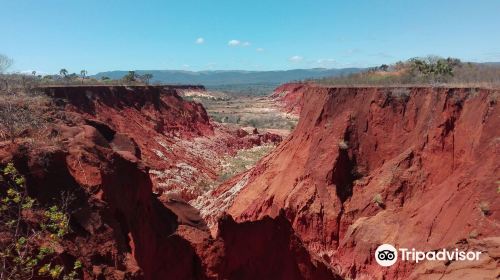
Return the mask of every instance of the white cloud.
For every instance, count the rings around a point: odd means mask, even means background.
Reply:
[[[235,40],[233,39],[234,40],[230,40],[228,43],[229,46],[233,47],[241,45],[241,42],[239,40]]]
[[[291,57],[290,56],[289,61],[297,63],[298,62],[302,61],[303,59],[303,57],[301,56],[296,55]]]
[[[259,52],[263,52],[264,50],[264,48],[257,48],[256,51]]]
[[[182,67],[185,68],[190,68],[190,65],[186,64],[183,64]]]
[[[243,42],[239,40],[233,39],[228,42],[228,46],[233,47],[239,47],[237,46],[243,47],[247,47],[251,45],[251,43],[247,41]]]
[[[198,44],[203,44],[205,41],[203,37],[200,37],[196,39],[195,43]]]

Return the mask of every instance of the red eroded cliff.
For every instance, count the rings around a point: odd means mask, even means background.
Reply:
[[[303,98],[304,94],[308,89],[308,85],[303,83],[286,83],[276,88],[271,96],[284,112],[289,113],[295,115],[300,115],[301,109],[303,106],[304,101]]]
[[[213,127],[205,120],[203,107],[178,98],[175,94],[152,88],[100,87],[71,87],[67,88],[45,88],[60,106],[48,111],[52,121],[43,137],[34,139],[19,138],[16,143],[0,142],[0,169],[10,162],[26,177],[27,190],[40,204],[40,210],[57,203],[67,193],[75,197],[65,207],[70,215],[71,231],[55,244],[55,256],[66,272],[71,270],[75,260],[81,260],[83,267],[78,276],[84,279],[315,279],[340,279],[325,262],[311,255],[293,231],[290,223],[283,215],[254,222],[237,223],[230,217],[224,217],[219,225],[219,235],[212,237],[197,210],[176,195],[154,193],[149,166],[156,164],[147,152],[148,135],[164,141],[173,141],[177,145],[204,140],[194,148],[213,147],[213,154],[224,149],[226,154],[241,147],[272,139],[271,135],[255,135]],[[153,131],[159,117],[165,117],[166,128],[178,124],[175,130],[155,134]],[[177,154],[179,160],[196,160],[193,153]],[[190,118],[195,121],[185,127],[184,120]],[[2,245],[9,241],[2,236]],[[210,138],[213,134],[219,134],[219,138]],[[4,181],[0,180],[0,187],[4,187]],[[203,150],[193,150],[203,154]]]
[[[474,88],[329,88],[309,85],[302,89],[304,103],[296,129],[278,148],[247,173],[231,180],[197,202],[202,214],[212,225],[221,212],[226,211],[238,221],[257,221],[268,215],[275,217],[283,210],[294,231],[306,245],[311,253],[326,260],[345,276],[358,279],[469,279],[467,275],[491,280],[498,276],[500,233],[500,196],[498,192],[500,176],[499,107],[500,90]],[[476,248],[483,251],[480,262],[459,262],[455,264],[440,262],[415,264],[401,261],[386,269],[375,263],[373,252],[383,242],[424,251],[442,248]]]
[[[213,238],[196,210],[188,204],[174,197],[157,196],[152,193],[152,184],[147,168],[135,154],[138,147],[125,135],[120,134],[104,124],[100,124],[99,129],[90,125],[77,125],[69,126],[60,124],[53,127],[58,133],[58,143],[39,143],[33,146],[28,142],[13,144],[9,142],[0,143],[0,168],[8,162],[13,162],[19,171],[25,175],[29,194],[43,205],[51,205],[66,193],[71,193],[75,199],[69,202],[67,210],[71,217],[71,232],[55,244],[50,244],[57,248],[56,253],[67,271],[71,269],[74,261],[78,259],[83,265],[80,275],[83,279],[297,279],[341,279],[322,261],[311,256],[300,240],[294,233],[288,221],[282,214],[275,218],[264,217],[261,221],[237,224],[231,217],[224,217],[219,224],[219,235]],[[114,145],[115,139],[120,139],[121,143],[129,141],[129,145]],[[109,139],[99,131],[111,132],[113,136]]]
[[[154,184],[154,191],[158,193],[171,193],[176,194],[187,200],[195,198],[207,190],[218,177],[220,167],[219,160],[225,155],[231,154],[242,148],[248,148],[267,142],[279,142],[281,138],[270,138],[265,135],[243,135],[217,124],[210,123],[208,115],[201,104],[182,100],[177,91],[190,90],[204,91],[203,86],[60,86],[41,88],[45,93],[55,99],[74,122],[95,126],[107,139],[113,138],[113,133],[104,129],[108,125],[112,130],[128,136],[138,145],[137,155],[151,168],[149,172]],[[120,139],[115,139],[113,145],[121,145]]]

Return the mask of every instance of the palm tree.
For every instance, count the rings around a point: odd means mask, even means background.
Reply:
[[[59,72],[60,75],[66,78],[68,73],[68,71],[67,70],[63,68],[63,70],[62,68]]]
[[[33,76],[36,76],[36,71],[33,70],[32,73]]]
[[[123,81],[124,80],[127,82],[134,82],[136,77],[135,71],[129,71],[128,74],[123,77]]]
[[[82,85],[83,83],[85,78],[88,72],[86,71],[88,70],[81,70],[80,75],[81,73],[82,79]]]
[[[153,76],[152,74],[148,73],[147,73],[143,75],[144,83],[145,81],[146,85],[149,85],[150,80]]]

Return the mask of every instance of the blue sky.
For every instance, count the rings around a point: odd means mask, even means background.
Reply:
[[[323,67],[334,68],[357,66],[371,66],[429,54],[458,57],[470,61],[500,61],[500,0],[345,0],[341,1],[329,0],[185,0],[181,1],[73,0],[8,0],[0,0],[0,52],[14,59],[13,71],[37,70],[42,73],[54,73],[63,67],[74,73],[86,68],[91,73],[109,70],[162,69],[204,70],[217,69],[268,70]]]

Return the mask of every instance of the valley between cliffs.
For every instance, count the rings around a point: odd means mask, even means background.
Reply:
[[[292,84],[279,87],[273,97],[288,113],[300,115],[299,124],[285,140],[271,133],[251,133],[214,123],[200,104],[184,100],[179,95],[179,91],[204,91],[201,86],[164,86],[160,87],[92,86],[47,87],[41,90],[55,103],[45,141],[1,142],[0,161],[2,167],[11,161],[25,177],[29,193],[42,203],[47,203],[64,191],[71,191],[78,198],[71,206],[71,233],[59,244],[57,253],[63,261],[82,260],[82,279],[495,279],[499,276],[500,240],[500,184],[500,117],[499,106],[500,90],[479,88],[411,87],[322,87],[309,84]],[[382,268],[374,262],[373,251],[382,243],[424,250],[447,248],[475,249],[483,252],[479,262],[398,262],[390,268]],[[254,167],[219,184],[217,180],[221,157],[267,143],[279,145]]]
[[[214,225],[222,209],[239,222],[256,221],[268,216],[273,217],[284,215],[310,252],[332,266],[342,276],[353,279],[495,279],[499,274],[499,188],[500,116],[498,106],[499,91],[494,89],[412,87],[408,88],[348,87],[330,88],[311,85],[290,84],[278,88],[274,96],[284,103],[285,110],[300,112],[300,120],[292,134],[275,150],[250,171],[221,186],[198,201],[196,205],[210,225]],[[399,262],[389,268],[383,268],[374,262],[373,251],[382,243],[428,251],[443,248],[476,248],[484,253],[479,263],[421,263]]]

